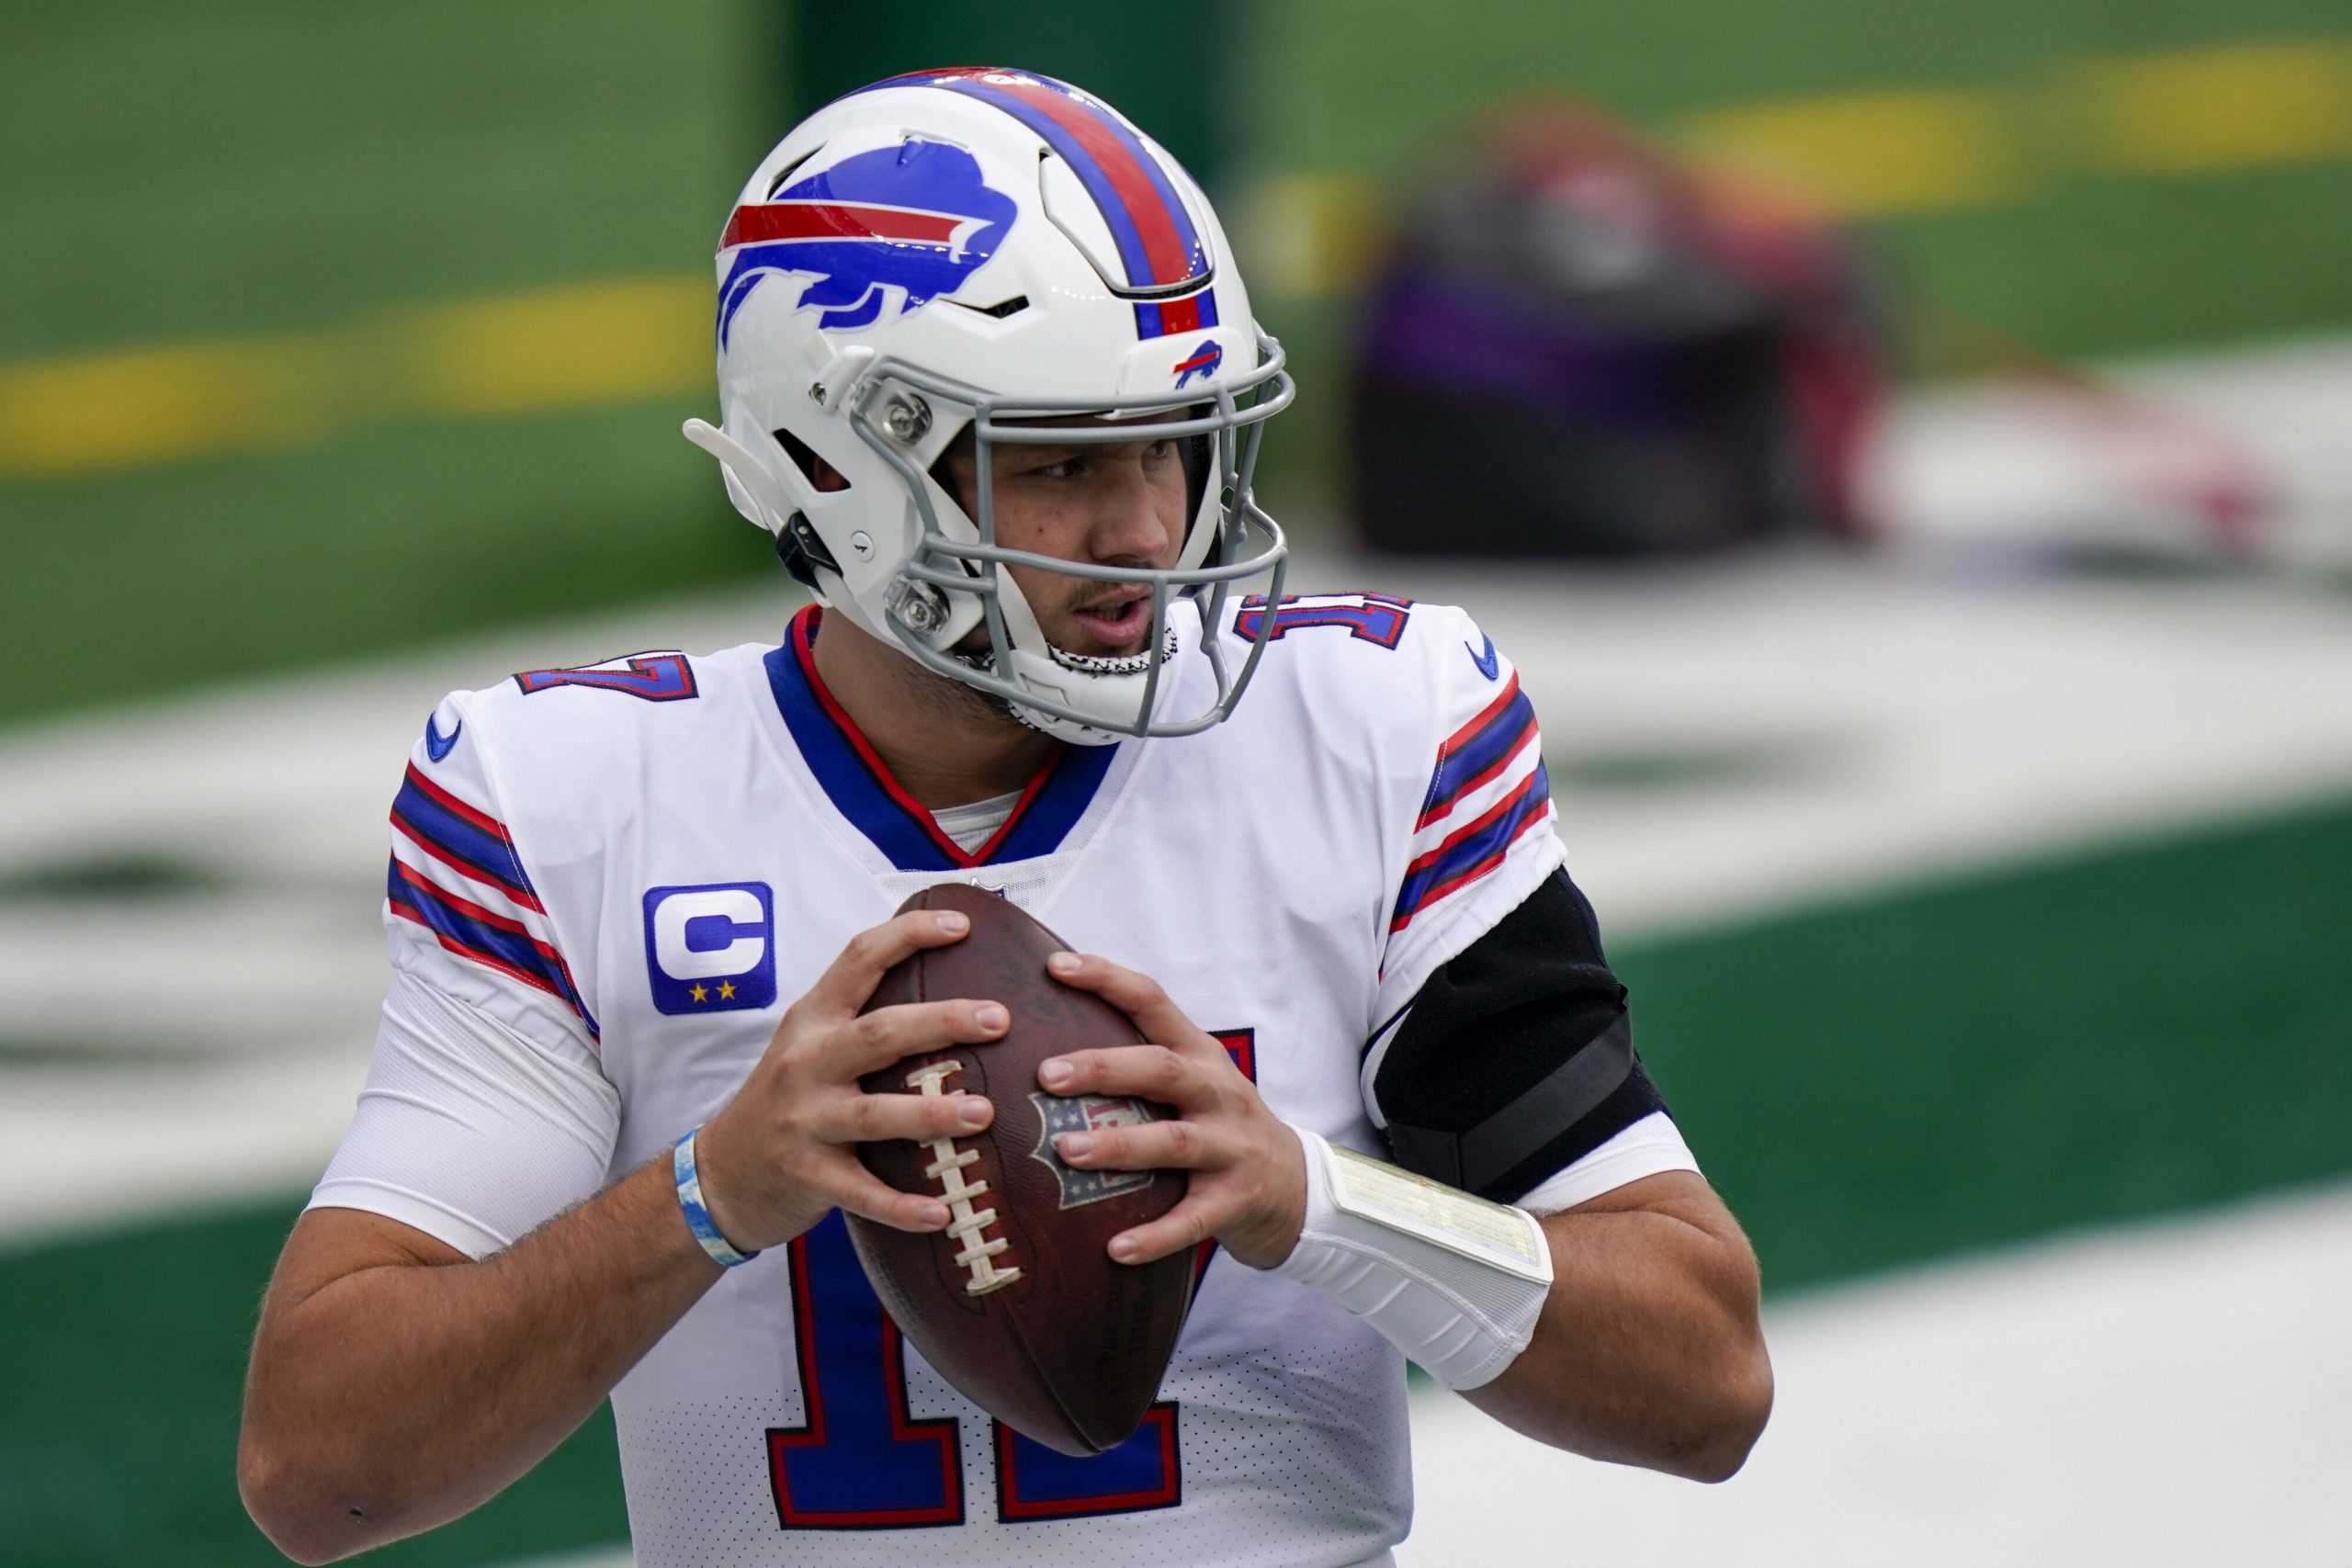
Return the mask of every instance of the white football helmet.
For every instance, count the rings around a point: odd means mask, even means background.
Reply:
[[[722,427],[689,420],[684,433],[720,461],[735,507],[777,536],[780,555],[822,602],[933,671],[998,696],[1039,729],[1080,743],[1199,731],[1227,716],[1245,687],[1276,619],[1267,615],[1236,667],[1216,633],[1227,597],[1242,581],[1267,572],[1279,597],[1287,546],[1250,492],[1261,424],[1294,396],[1279,344],[1257,330],[1221,227],[1198,186],[1172,158],[1106,104],[1064,83],[1014,70],[959,67],[893,78],[840,98],[797,127],[763,162],[741,195],[719,243],[717,337]],[[1173,569],[1151,570],[1060,559],[998,546],[990,488],[994,444],[1162,441],[1184,444],[1193,513]],[[1153,612],[1144,651],[1128,658],[1080,657],[1048,643],[1006,565],[1148,588]],[[1215,671],[1215,701],[1193,714],[1159,714],[1163,670],[1198,649]],[[934,478],[934,467],[967,428],[975,436],[977,516]],[[1200,636],[1180,637],[1171,605],[1199,604]],[[846,489],[817,489],[812,456],[847,479]]]

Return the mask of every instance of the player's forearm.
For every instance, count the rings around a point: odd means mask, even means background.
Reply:
[[[1464,1395],[1482,1409],[1529,1437],[1594,1458],[1650,1468],[1697,1480],[1721,1481],[1737,1471],[1760,1433],[1771,1405],[1771,1373],[1758,1325],[1757,1269],[1744,1240],[1657,1210],[1556,1214],[1543,1221],[1555,1259],[1555,1278],[1529,1348],[1496,1380]]]
[[[611,1388],[702,1295],[719,1273],[683,1223],[666,1157],[645,1166],[501,1254],[480,1262],[371,1267],[344,1275],[264,1314],[249,1385],[239,1473],[250,1509],[279,1547],[303,1562],[325,1562],[430,1528],[468,1512],[519,1477],[586,1418]]]

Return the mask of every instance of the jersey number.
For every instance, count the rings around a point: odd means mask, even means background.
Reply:
[[[769,1472],[780,1524],[785,1529],[879,1529],[953,1526],[966,1518],[958,1422],[955,1417],[918,1419],[910,1412],[904,1368],[904,1342],[865,1278],[837,1211],[789,1246],[794,1325],[807,1419],[798,1427],[767,1431]],[[998,1517],[1004,1522],[1120,1513],[1175,1506],[1182,1500],[1176,1404],[1154,1404],[1136,1432],[1118,1447],[1084,1460],[1063,1455],[992,1421],[991,1454],[998,1477]],[[1216,1035],[1246,1075],[1256,1079],[1253,1030]],[[1213,1255],[1213,1244],[1203,1248],[1194,1268],[1195,1290]]]
[[[1352,593],[1284,597],[1272,609],[1272,628],[1266,640],[1279,640],[1295,629],[1330,626],[1347,629],[1352,637],[1394,650],[1404,634],[1411,608],[1411,601],[1376,593]],[[1235,633],[1245,639],[1255,639],[1268,613],[1263,594],[1246,597],[1235,622]]]
[[[647,653],[604,660],[594,665],[519,672],[514,678],[523,694],[531,694],[560,687],[582,687],[616,692],[646,701],[665,702],[695,698],[699,694],[688,659],[678,653]]]

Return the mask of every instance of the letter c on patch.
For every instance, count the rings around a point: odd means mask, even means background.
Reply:
[[[651,908],[650,920],[660,967],[677,980],[736,976],[752,967],[765,950],[768,921],[759,898],[746,888],[732,887],[674,893]]]
[[[775,997],[773,897],[766,883],[654,887],[644,894],[645,944],[651,991],[658,1010],[671,1015],[767,1007]]]

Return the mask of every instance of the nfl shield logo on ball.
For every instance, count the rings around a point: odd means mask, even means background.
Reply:
[[[1059,1134],[1140,1125],[1156,1119],[1148,1103],[1132,1098],[1095,1096],[1061,1097],[1035,1090],[1029,1096],[1039,1111],[1041,1125],[1039,1144],[1030,1154],[1054,1172],[1060,1188],[1059,1208],[1068,1210],[1149,1187],[1155,1171],[1083,1170],[1068,1166],[1054,1149],[1054,1141]]]

